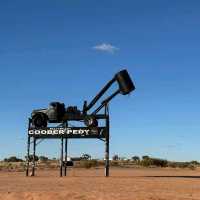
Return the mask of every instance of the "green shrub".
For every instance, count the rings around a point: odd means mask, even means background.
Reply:
[[[168,165],[168,161],[163,159],[155,158],[151,158],[148,156],[143,156],[143,158],[140,162],[141,165],[146,167],[151,166],[163,167],[167,167]]]
[[[168,163],[168,161],[163,159],[153,158],[151,158],[152,161],[152,165],[160,167],[167,167]]]
[[[23,162],[23,160],[16,157],[16,156],[12,156],[8,158],[6,158],[5,157],[4,162]]]
[[[29,160],[30,162],[33,161],[33,155],[29,155]],[[38,161],[39,159],[39,158],[36,154],[35,156],[35,161]],[[25,156],[25,159],[27,159],[27,156]]]
[[[153,164],[153,163],[152,159],[145,159],[141,160],[140,164],[145,167],[152,166]]]
[[[134,156],[131,158],[135,163],[139,163],[140,161],[140,157],[138,156]]]
[[[199,165],[200,163],[199,162],[194,160],[194,161],[189,162],[194,165]]]
[[[45,162],[49,160],[48,157],[42,156],[40,156],[39,159],[41,162]]]

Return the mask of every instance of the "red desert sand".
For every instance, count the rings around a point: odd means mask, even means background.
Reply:
[[[200,199],[200,170],[166,169],[122,169],[112,168],[110,171],[110,177],[106,179],[103,175],[103,169],[70,169],[67,177],[60,178],[58,175],[58,171],[53,170],[43,171],[37,171],[37,175],[34,177],[25,177],[25,174],[20,172],[0,172],[0,200],[80,200],[193,200]]]

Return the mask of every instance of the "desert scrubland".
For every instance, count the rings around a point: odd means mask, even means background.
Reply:
[[[152,200],[192,200],[200,199],[200,169],[193,170],[189,169],[156,168],[122,168],[112,167],[110,171],[110,177],[107,178],[103,176],[104,172],[104,168],[97,168],[83,169],[79,168],[69,169],[67,177],[60,178],[58,170],[53,169],[43,170],[37,170],[37,173],[35,177],[25,177],[25,172],[10,172],[0,171],[0,200],[77,200]]]

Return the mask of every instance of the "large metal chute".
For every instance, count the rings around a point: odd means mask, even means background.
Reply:
[[[110,101],[118,94],[126,95],[130,93],[134,90],[135,90],[135,87],[127,71],[128,70],[122,70],[115,75],[102,89],[93,99],[89,104],[87,107],[86,102],[84,105],[83,112],[86,112],[90,110],[96,103],[106,92],[112,85],[113,83],[117,82],[118,84],[118,89],[112,94],[108,97],[102,101],[101,105],[92,113],[95,114],[100,111],[102,107]]]
[[[135,87],[127,71],[128,70],[123,70],[119,72],[115,75],[115,78],[118,83],[120,92],[122,95],[126,95],[133,91],[134,89],[135,91]]]

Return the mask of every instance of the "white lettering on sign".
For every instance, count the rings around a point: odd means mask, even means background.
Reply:
[[[31,135],[79,135],[83,136],[93,134],[98,134],[98,130],[94,130],[79,128],[74,129],[70,128],[51,128],[47,129],[32,129],[28,131],[28,134]]]

